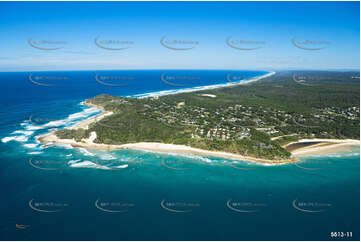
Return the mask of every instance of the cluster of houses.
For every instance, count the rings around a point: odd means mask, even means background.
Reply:
[[[353,107],[343,108],[329,107],[323,110],[322,111],[323,114],[328,115],[336,115],[345,117],[345,118],[353,120],[359,118],[360,116],[360,108],[355,106]]]
[[[319,113],[308,116],[290,114],[283,111],[261,106],[255,107],[244,106],[239,104],[223,108],[218,108],[211,111],[206,108],[193,105],[186,105],[185,101],[174,104],[163,102],[154,105],[148,106],[150,111],[148,114],[154,117],[158,120],[168,125],[182,126],[195,128],[191,137],[196,139],[200,138],[209,139],[234,140],[238,139],[251,138],[250,130],[253,128],[274,137],[282,134],[279,129],[284,126],[293,125],[296,123],[311,123],[323,121],[332,121],[332,116],[341,115],[350,119],[354,119],[359,118],[359,107],[352,107],[341,109],[333,107],[321,109]],[[259,148],[271,148],[266,145]]]

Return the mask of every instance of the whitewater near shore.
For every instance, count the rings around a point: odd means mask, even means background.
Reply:
[[[39,137],[38,141],[42,143],[46,143],[65,144],[70,145],[73,147],[77,147],[93,149],[108,150],[130,149],[139,150],[143,150],[157,152],[175,153],[186,154],[192,154],[204,156],[212,156],[216,157],[227,158],[244,161],[251,161],[260,163],[279,164],[283,164],[298,161],[294,158],[287,160],[270,160],[257,158],[248,156],[244,156],[236,154],[218,151],[212,151],[195,148],[184,145],[167,144],[154,142],[145,142],[133,143],[118,145],[103,144],[93,143],[96,138],[96,133],[97,132],[93,131],[88,139],[84,139],[80,142],[78,142],[73,139],[59,139],[55,134],[51,134],[43,137]]]
[[[298,143],[307,142],[319,142],[318,144],[305,147],[292,151],[292,158],[285,160],[269,160],[225,152],[205,150],[191,147],[184,145],[167,144],[154,142],[144,142],[115,145],[94,143],[96,136],[96,132],[93,131],[88,139],[84,139],[80,142],[78,142],[73,139],[59,139],[54,133],[43,137],[38,138],[39,142],[45,143],[66,144],[75,147],[87,148],[91,149],[110,150],[128,149],[152,151],[157,152],[177,153],[184,154],[192,154],[204,156],[211,156],[252,162],[274,164],[285,164],[295,162],[299,160],[298,157],[309,155],[318,155],[341,152],[346,148],[350,146],[359,146],[361,141],[357,140],[317,139],[304,139],[299,141]]]

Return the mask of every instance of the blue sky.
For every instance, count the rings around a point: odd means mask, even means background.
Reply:
[[[246,70],[313,69],[359,69],[360,61],[360,9],[359,2],[0,2],[0,71],[80,70],[151,69],[241,69]],[[163,44],[174,48],[166,48],[160,43],[163,36]],[[98,36],[97,43],[105,48],[98,47],[94,42]],[[122,50],[113,50],[121,47],[130,47]],[[181,50],[176,48],[189,48],[193,49]],[[60,48],[52,51],[48,48]]]

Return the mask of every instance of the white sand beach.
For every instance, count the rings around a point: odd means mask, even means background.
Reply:
[[[69,127],[69,129],[77,129],[81,128],[84,129],[88,129],[90,124],[101,120],[102,119],[113,114],[113,112],[104,110],[103,107],[89,103],[85,102],[82,102],[82,104],[88,106],[97,108],[103,111],[99,114],[93,117],[91,117],[73,126]]]
[[[157,152],[192,154],[204,156],[211,156],[227,158],[246,161],[271,164],[284,164],[299,161],[298,157],[309,155],[335,153],[339,152],[350,146],[360,145],[360,141],[348,139],[344,140],[330,139],[303,139],[296,143],[309,142],[320,142],[320,143],[297,149],[291,152],[292,154],[292,158],[287,160],[270,160],[230,153],[218,151],[212,151],[195,148],[184,145],[167,144],[155,142],[144,142],[115,145],[94,143],[96,136],[96,132],[93,131],[88,139],[84,139],[80,142],[78,142],[73,139],[59,139],[54,133],[37,139],[42,143],[46,143],[51,142],[61,144],[67,144],[76,147],[95,149],[107,150],[128,149],[143,150]]]
[[[356,146],[360,147],[360,140],[346,139],[340,140],[342,139],[302,139],[297,142],[294,142],[287,145],[290,145],[295,143],[312,142],[321,142],[316,144],[300,148],[295,150],[291,152],[294,156],[301,157],[299,156],[313,155],[317,155],[330,154],[348,151],[352,146]]]
[[[93,131],[91,135],[88,139],[84,139],[80,142],[78,142],[73,139],[60,139],[54,134],[50,134],[46,136],[38,138],[39,142],[44,143],[51,142],[61,144],[67,144],[76,147],[95,149],[107,150],[128,149],[143,150],[157,152],[175,153],[188,154],[192,154],[204,156],[213,156],[218,157],[229,158],[237,160],[243,160],[256,162],[260,163],[277,164],[282,164],[294,162],[298,159],[295,158],[287,160],[270,160],[257,158],[248,156],[244,156],[237,154],[230,153],[217,151],[212,151],[195,148],[184,145],[167,144],[154,142],[143,142],[118,145],[99,144],[93,142],[96,137],[96,133]]]

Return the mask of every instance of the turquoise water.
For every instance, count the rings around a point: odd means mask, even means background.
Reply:
[[[271,166],[253,165],[245,163],[231,164],[238,168],[245,168],[249,170],[239,170],[225,164],[223,159],[191,158],[138,151],[123,151],[111,152],[114,157],[131,157],[134,161],[128,161],[128,168],[114,170],[62,167],[58,170],[50,171],[36,169],[28,164],[26,160],[19,161],[8,156],[6,164],[1,173],[3,199],[1,208],[3,216],[2,235],[4,239],[33,240],[84,240],[219,240],[310,240],[327,240],[331,231],[353,232],[353,240],[359,237],[359,150],[354,150],[352,155],[304,158],[303,166],[312,167],[323,168],[316,171],[305,170],[293,165]],[[35,203],[56,202],[65,204],[61,211],[54,213],[45,213],[32,210],[28,204],[33,198]],[[98,199],[102,208],[117,211],[128,211],[121,213],[104,212],[94,205]],[[315,211],[324,210],[316,213],[298,211],[292,204],[295,200],[299,208]],[[189,212],[181,213],[171,212],[160,206],[163,200],[166,208]],[[31,226],[24,230],[15,229],[15,223]],[[232,207],[249,212],[237,212],[226,206],[230,198]],[[56,209],[50,206],[37,206],[49,210]],[[167,168],[160,161],[166,159]],[[182,169],[188,170],[174,170],[167,167]],[[308,206],[298,205],[306,202]],[[70,152],[63,149],[63,154]]]
[[[360,189],[359,185],[360,157],[359,147],[355,147],[343,153],[320,156],[303,157],[299,164],[269,166],[217,158],[127,150],[117,151],[102,151],[54,146],[43,147],[35,141],[35,136],[48,132],[52,128],[64,128],[96,114],[100,111],[80,105],[84,96],[66,93],[62,96],[54,93],[43,96],[32,93],[20,99],[21,94],[16,94],[14,90],[21,90],[21,78],[11,76],[12,80],[19,80],[8,84],[7,88],[14,91],[13,96],[9,95],[1,114],[0,141],[1,156],[0,177],[1,194],[0,207],[0,239],[5,240],[333,240],[331,232],[352,232],[352,236],[343,239],[359,240]]]

